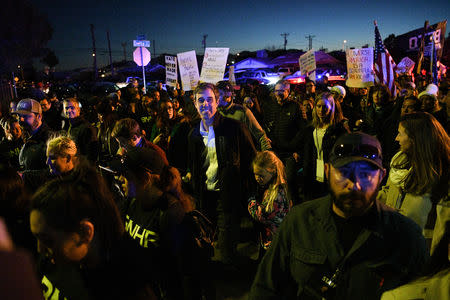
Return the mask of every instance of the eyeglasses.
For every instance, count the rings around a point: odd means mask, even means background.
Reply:
[[[369,159],[381,159],[381,153],[380,153],[378,148],[374,146],[365,144],[360,145],[346,144],[339,144],[341,145],[336,145],[333,152],[336,156],[340,157],[357,156],[363,157]]]

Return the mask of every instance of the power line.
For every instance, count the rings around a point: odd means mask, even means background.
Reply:
[[[313,49],[312,48],[312,41],[315,36],[316,35],[308,35],[304,37],[309,40],[309,50]]]
[[[289,36],[289,33],[282,33],[281,36],[284,37],[284,49],[286,52],[287,40],[287,36]]]
[[[126,47],[127,43],[126,42],[122,42],[121,45],[123,49],[123,61],[126,61]]]
[[[92,37],[93,47],[93,60],[94,76],[94,80],[98,79],[97,78],[97,68],[96,53],[95,40],[94,29],[94,25],[92,24],[90,24],[90,28]]]
[[[205,34],[203,36],[202,44],[204,52],[205,52],[206,46],[206,39],[208,36],[209,35]]]

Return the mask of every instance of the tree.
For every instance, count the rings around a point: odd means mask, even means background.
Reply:
[[[41,60],[41,62],[45,64],[49,67],[52,68],[56,66],[59,62],[59,60],[56,56],[54,52],[52,50],[48,49],[47,53]]]
[[[42,14],[30,3],[26,0],[3,0],[0,12],[0,58],[0,74],[17,70],[18,65],[26,65],[31,63],[33,58],[42,57],[45,53],[47,43],[51,38],[53,30],[46,16]]]
[[[391,55],[395,62],[399,62],[402,58],[401,56],[401,52],[397,45],[396,38],[397,37],[393,34],[391,34],[383,41],[384,45]]]

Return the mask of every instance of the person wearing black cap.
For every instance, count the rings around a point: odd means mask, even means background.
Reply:
[[[29,135],[19,154],[19,162],[21,170],[37,170],[46,168],[46,142],[50,134],[50,131],[48,127],[43,121],[42,110],[39,102],[33,99],[28,98],[20,101],[17,106],[15,111],[13,113],[19,115],[19,123],[24,130]]]
[[[260,264],[252,286],[249,299],[278,299],[283,296],[287,298],[316,299],[379,299],[383,292],[403,284],[419,273],[428,259],[426,244],[419,227],[412,221],[377,201],[377,191],[385,172],[382,165],[382,156],[380,143],[375,137],[361,133],[351,133],[340,136],[333,147],[328,161],[325,165],[325,171],[331,195],[304,203],[293,208],[284,220],[270,248]]]

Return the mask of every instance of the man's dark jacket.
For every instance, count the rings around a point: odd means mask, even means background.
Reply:
[[[81,117],[78,117],[71,120],[67,119],[65,121],[63,127],[76,144],[79,154],[85,155],[90,161],[96,161],[98,157],[99,151],[99,145],[97,136],[97,132],[96,128],[91,125],[88,121]]]
[[[20,152],[19,157],[19,163],[22,170],[37,170],[41,169],[46,168],[46,143],[51,133],[48,127],[45,123],[42,123],[36,133],[27,139]]]
[[[216,113],[213,125],[218,163],[218,185],[224,199],[238,199],[243,196],[242,193],[244,185],[244,180],[250,176],[251,163],[256,151],[249,132],[242,124],[234,120],[223,117],[218,113]],[[193,126],[189,134],[188,149],[188,159],[189,169],[192,175],[192,184],[198,203],[197,207],[202,208],[203,204],[202,202],[204,193],[206,189],[206,168],[205,164],[206,156],[206,149],[200,131],[200,123],[196,122]],[[227,201],[224,205],[235,203],[234,201]],[[224,207],[225,211],[233,209],[232,207]]]
[[[284,220],[271,246],[261,262],[252,286],[249,299],[322,299],[313,296],[311,290],[317,293],[323,277],[332,274],[340,266],[341,272],[335,297],[325,299],[379,299],[383,292],[403,284],[419,274],[428,258],[427,248],[419,226],[409,219],[378,202],[375,203],[376,212],[372,222],[363,228],[349,252],[345,253],[339,240],[331,206],[332,202],[331,197],[327,196],[295,206]],[[346,255],[348,256],[343,266],[340,265]]]
[[[272,148],[282,160],[287,157],[291,156],[295,152],[301,147],[301,142],[303,137],[305,124],[304,123],[299,105],[295,101],[285,100],[280,106],[274,97],[270,97],[266,101],[262,103],[264,126],[267,135],[272,142]]]

